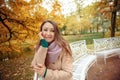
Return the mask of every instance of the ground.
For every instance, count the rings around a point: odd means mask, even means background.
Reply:
[[[102,57],[99,57],[98,60],[97,64],[94,65],[89,69],[87,78],[89,79],[87,80],[120,80],[120,58],[117,56],[115,56],[107,59],[107,63],[105,64]]]
[[[21,57],[14,59],[9,60],[2,62],[0,62],[0,80],[33,80],[33,71],[30,66],[31,61],[33,57],[33,54],[28,54],[28,56]],[[103,62],[103,58],[99,58],[98,61],[98,63],[94,65],[89,69],[88,73],[87,80],[120,80],[120,58],[119,58],[117,56],[107,59],[107,64],[104,64]]]

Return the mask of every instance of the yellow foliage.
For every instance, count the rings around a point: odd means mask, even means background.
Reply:
[[[62,28],[65,21],[64,15],[62,14],[61,10],[61,6],[58,1],[55,1],[55,2],[52,7],[53,7],[53,8],[49,15],[47,19],[50,19],[56,21],[54,22],[58,22],[57,23],[60,28]]]
[[[55,2],[53,6],[53,9],[50,14],[45,8],[41,6],[42,0],[36,1],[37,0],[32,0],[28,3],[24,0],[8,0],[8,5],[9,7],[4,6],[0,8],[0,11],[4,13],[6,15],[4,15],[0,13],[0,14],[2,17],[4,23],[0,23],[0,43],[1,41],[0,46],[1,50],[0,51],[7,51],[7,49],[11,48],[11,50],[19,52],[21,51],[20,45],[25,41],[29,39],[32,40],[37,40],[41,22],[42,22],[47,19],[50,19],[56,21],[60,28],[61,27],[62,27],[65,21],[64,15],[62,15],[61,10],[61,6],[58,1]],[[6,41],[10,43],[10,47],[9,44],[3,46],[6,46],[6,49],[2,49],[1,46],[4,43],[6,43]],[[0,4],[4,4],[4,2],[0,2]],[[10,33],[13,36],[10,38]],[[9,41],[8,39],[9,37],[10,39]],[[6,36],[7,34],[7,38]]]

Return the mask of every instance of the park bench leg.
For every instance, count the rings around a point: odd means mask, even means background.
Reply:
[[[34,72],[34,76],[33,80],[37,80],[38,75],[36,74],[38,73]]]
[[[120,59],[120,55],[119,53],[119,57]]]
[[[38,72],[34,72],[34,76],[33,80],[42,80],[42,76],[41,78],[37,73]]]
[[[104,62],[106,65],[106,56],[104,56]]]

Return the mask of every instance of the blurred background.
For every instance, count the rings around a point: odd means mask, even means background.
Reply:
[[[30,69],[30,64],[33,57],[34,51],[34,44],[35,46],[37,39],[38,41],[38,33],[40,28],[40,24],[45,20],[47,19],[54,20],[58,25],[61,32],[63,36],[69,43],[80,40],[86,40],[87,42],[87,47],[91,49],[93,49],[93,39],[99,38],[110,37],[120,36],[120,0],[0,0],[0,80],[32,80],[33,74],[33,72],[31,68]]]

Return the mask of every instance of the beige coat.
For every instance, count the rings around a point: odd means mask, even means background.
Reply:
[[[47,69],[46,77],[42,79],[45,80],[72,80],[72,66],[73,68],[72,64],[73,60],[72,56],[70,56],[70,55],[65,53],[65,51],[62,51],[59,56],[57,60],[53,63],[50,63],[45,66],[49,69]],[[48,50],[43,48],[39,50],[41,51],[39,52],[43,52],[38,54],[41,56],[39,56],[39,60],[42,61],[44,61],[43,57],[46,56],[43,54],[46,54],[46,50]],[[35,56],[32,62],[32,63],[36,63],[34,62],[38,60],[35,60]]]

